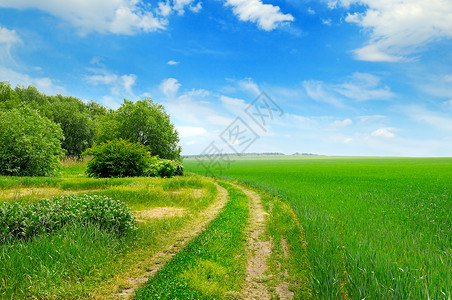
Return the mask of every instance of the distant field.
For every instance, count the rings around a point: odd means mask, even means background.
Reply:
[[[266,191],[289,202],[297,214],[304,229],[312,275],[311,284],[316,298],[390,299],[451,299],[452,281],[452,158],[383,158],[277,157],[248,159],[238,159],[222,172],[221,177],[235,179]],[[184,163],[188,171],[203,174],[204,170],[195,159],[186,159]]]

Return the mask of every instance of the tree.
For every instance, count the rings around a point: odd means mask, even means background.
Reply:
[[[178,134],[163,106],[153,102],[150,98],[146,98],[135,103],[125,99],[121,107],[114,111],[107,113],[99,123],[98,143],[99,142],[120,138],[134,142],[138,142],[150,147],[152,155],[157,155],[161,158],[174,160],[180,158],[181,149],[178,145],[179,139]]]
[[[61,165],[59,159],[65,154],[61,147],[61,142],[64,138],[60,126],[56,124],[47,118],[40,115],[38,111],[25,107],[8,110],[0,110],[0,175],[27,176],[49,176],[57,174]]]
[[[41,115],[46,117],[60,125],[65,138],[62,143],[62,147],[66,152],[67,155],[80,157],[82,152],[93,145],[95,132],[95,120],[96,115],[102,114],[105,109],[102,105],[93,103],[86,104],[78,98],[59,95],[55,96],[48,96],[38,91],[36,87],[32,86],[25,87],[17,86],[14,91],[17,99],[15,106],[11,105],[2,105],[7,108],[18,107],[25,105],[39,111]]]
[[[15,90],[11,88],[9,82],[2,81],[1,83],[0,81],[0,108],[5,108],[3,109],[10,108],[16,106],[19,102],[19,98]]]
[[[94,122],[91,117],[90,113],[83,102],[77,98],[58,95],[49,97],[51,100],[49,104],[45,109],[45,115],[61,126],[65,138],[62,144],[62,148],[66,150],[66,155],[81,157],[82,152],[93,145],[95,132]]]

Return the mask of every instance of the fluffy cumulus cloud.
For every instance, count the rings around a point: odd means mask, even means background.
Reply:
[[[364,46],[353,51],[358,60],[394,62],[403,60],[419,50],[428,43],[442,39],[452,37],[452,1],[448,0],[339,0],[329,1],[329,7],[334,8],[340,5],[346,8],[351,9],[361,5],[365,10],[359,9],[359,13],[351,10],[346,18],[347,22],[354,23],[363,28],[370,33],[370,39]]]
[[[395,129],[393,128],[380,128],[371,133],[371,136],[375,137],[388,138],[394,138],[395,136],[395,135],[392,131]]]
[[[52,0],[42,0],[38,1],[30,0],[4,0],[0,2],[0,7],[24,9],[38,9],[62,19],[68,22],[78,29],[81,34],[86,34],[93,31],[104,33],[123,34],[130,35],[139,32],[150,32],[164,29],[168,23],[167,16],[176,10],[179,14],[183,14],[187,6],[192,11],[198,11],[202,8],[200,3],[193,4],[193,0],[175,0],[172,2],[161,2],[154,8],[147,4],[141,0],[68,0],[64,1]]]
[[[289,22],[294,21],[294,17],[290,14],[286,14],[282,13],[279,6],[275,6],[270,4],[265,4],[260,0],[226,0],[225,5],[232,7],[234,14],[238,16],[241,21],[247,21],[256,23],[262,30],[270,31],[274,29],[280,25]]]
[[[181,85],[178,81],[178,80],[173,78],[169,78],[162,81],[162,83],[160,85],[160,89],[166,97],[171,97],[175,96],[179,89]]]

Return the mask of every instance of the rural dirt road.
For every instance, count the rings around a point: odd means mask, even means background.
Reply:
[[[215,201],[206,209],[200,213],[196,219],[196,222],[190,222],[190,226],[186,226],[185,230],[178,232],[175,240],[177,242],[166,246],[164,250],[158,252],[152,261],[152,265],[149,266],[146,272],[139,277],[129,278],[129,288],[126,289],[117,294],[113,295],[112,299],[128,299],[132,297],[136,289],[144,283],[175,255],[192,239],[201,233],[212,220],[215,219],[228,200],[228,194],[227,190],[217,184],[216,184],[218,191]]]
[[[249,204],[249,223],[246,230],[247,238],[247,245],[246,254],[248,258],[246,269],[246,281],[244,290],[242,291],[243,299],[272,299],[272,296],[266,283],[266,279],[270,276],[267,263],[272,253],[273,243],[272,239],[265,235],[268,224],[268,214],[263,207],[261,197],[255,192],[242,186],[232,184],[237,188],[243,191],[247,197]],[[191,224],[177,234],[176,243],[166,246],[165,250],[158,252],[155,257],[151,260],[151,264],[145,273],[139,277],[129,278],[129,288],[125,289],[111,297],[113,299],[128,299],[132,297],[136,289],[143,284],[186,245],[189,241],[201,233],[212,220],[216,218],[228,200],[228,193],[226,189],[216,184],[218,191],[216,199],[207,209],[200,213],[199,217]],[[293,293],[288,289],[289,283],[281,282],[274,292],[281,300],[286,299],[292,299]]]

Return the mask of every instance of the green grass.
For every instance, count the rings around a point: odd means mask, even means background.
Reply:
[[[77,299],[83,297],[105,298],[117,292],[117,287],[126,286],[129,278],[142,276],[149,264],[152,257],[168,245],[174,243],[175,233],[194,223],[199,212],[213,201],[217,193],[216,188],[212,181],[198,176],[176,177],[171,179],[151,178],[126,178],[92,179],[83,175],[86,163],[73,161],[65,164],[61,177],[12,177],[0,176],[0,202],[13,202],[28,203],[67,194],[94,194],[106,196],[123,202],[132,210],[145,210],[165,206],[179,207],[187,210],[183,216],[163,219],[151,219],[137,224],[138,228],[134,234],[121,237],[113,233],[94,226],[80,226],[76,224],[68,225],[49,234],[40,235],[30,240],[12,242],[0,244],[0,299],[42,298],[51,299]],[[192,194],[193,190],[203,190],[198,196]]]
[[[146,284],[137,291],[135,299],[214,299],[230,297],[235,298],[240,296],[240,291],[244,285],[246,260],[245,251],[246,243],[245,228],[247,224],[248,212],[248,202],[245,194],[230,185],[221,184],[228,189],[230,199],[218,217],[212,221],[207,229],[187,244],[187,246],[157,272]]]
[[[223,177],[237,179],[252,186],[262,189],[288,202],[297,214],[303,228],[306,239],[309,264],[311,268],[311,282],[313,297],[323,299],[341,298],[378,299],[450,299],[452,283],[452,213],[452,158],[440,158],[411,159],[406,158],[293,158],[295,159],[238,160],[223,172]],[[203,173],[195,160],[186,159],[185,166],[188,171]]]
[[[80,296],[84,294],[84,290],[93,284],[92,278],[107,276],[113,269],[102,267],[109,265],[125,250],[130,242],[130,237],[121,237],[100,229],[97,225],[76,223],[66,226],[61,230],[52,234],[47,234],[35,237],[32,241],[19,241],[15,243],[0,244],[0,299],[23,299],[29,297],[63,299],[77,298],[76,295]],[[74,282],[84,282],[84,284],[75,285]]]

